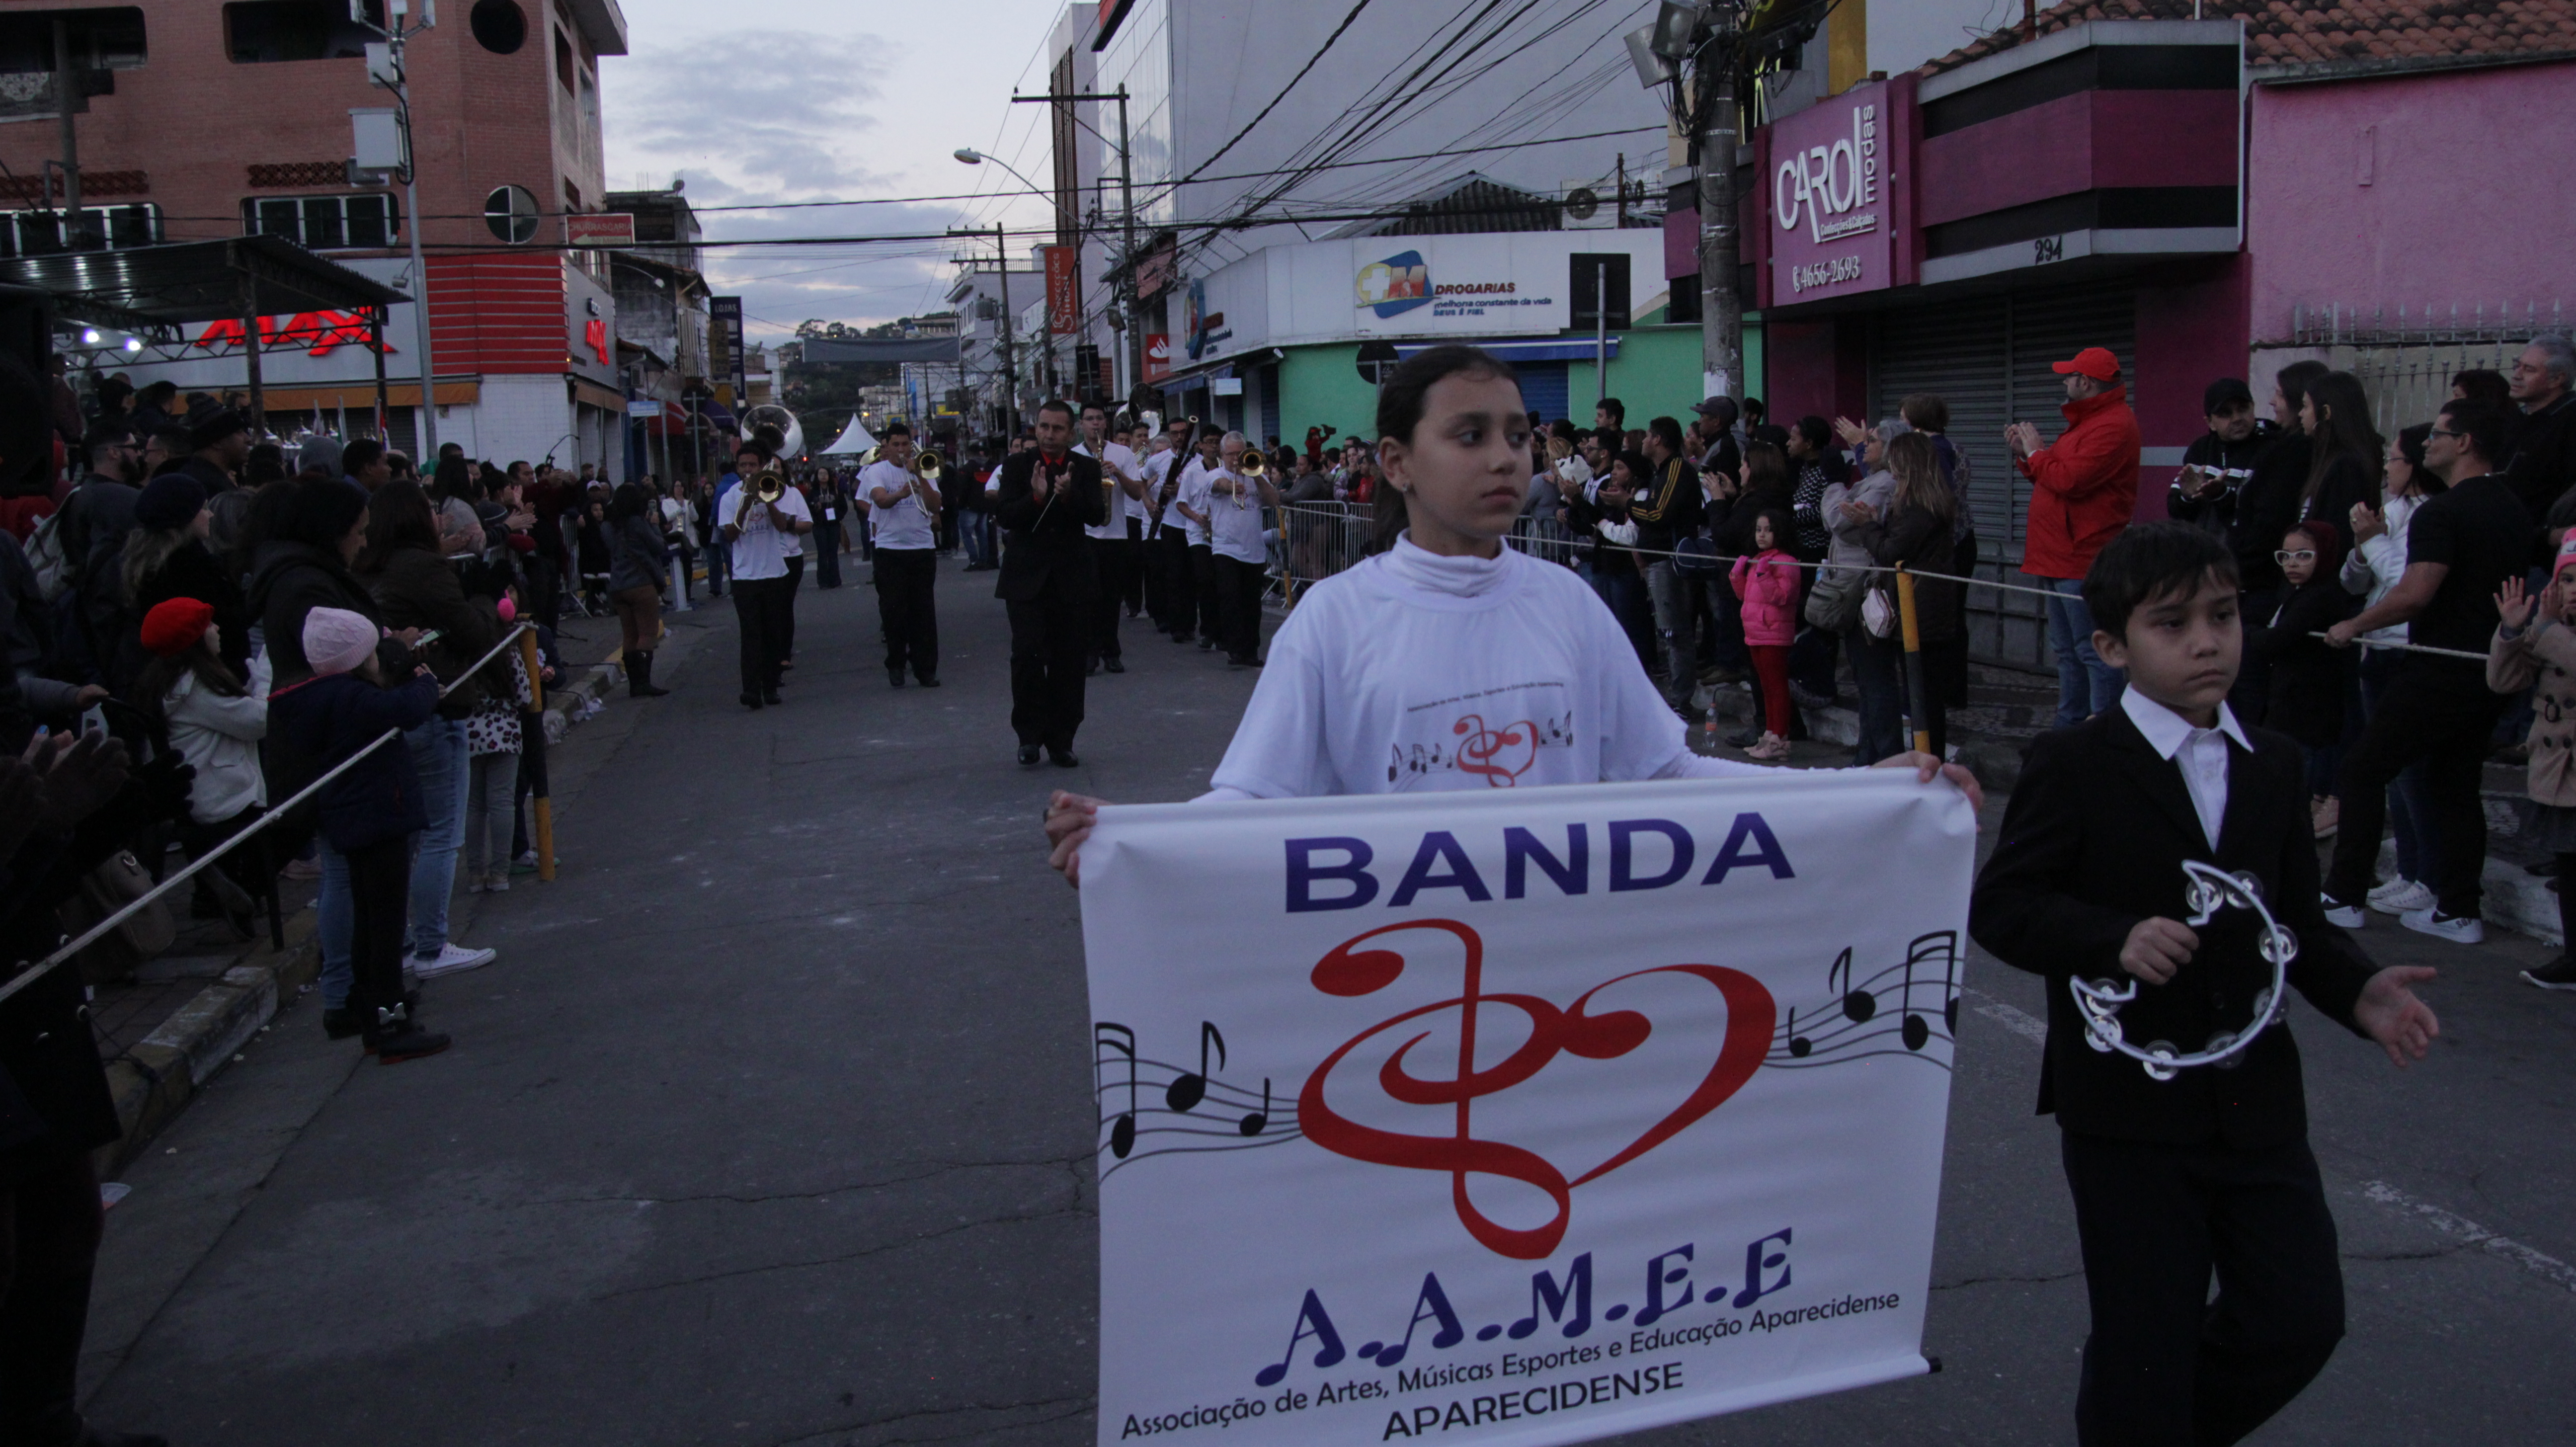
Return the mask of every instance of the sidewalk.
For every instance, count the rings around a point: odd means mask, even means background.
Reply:
[[[99,987],[92,993],[93,1020],[122,1127],[121,1139],[99,1150],[94,1165],[105,1180],[138,1155],[282,1008],[312,988],[319,971],[313,883],[283,880],[285,949],[274,949],[263,920],[258,938],[246,944],[233,941],[223,923],[188,920],[188,891],[174,890],[168,900],[181,925],[174,949],[141,967],[132,983]],[[545,728],[550,747],[624,689],[613,619],[566,619],[589,639],[559,635],[573,675],[546,690]],[[663,645],[663,655],[675,666],[700,637],[700,629],[673,627]]]

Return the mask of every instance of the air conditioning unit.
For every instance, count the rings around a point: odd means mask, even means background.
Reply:
[[[1562,188],[1561,226],[1566,229],[1612,229],[1618,225],[1618,196],[1615,176],[1567,181]]]

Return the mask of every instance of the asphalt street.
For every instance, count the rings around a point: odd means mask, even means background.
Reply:
[[[91,1338],[88,1409],[102,1422],[208,1444],[1079,1444],[1093,1440],[1096,1227],[1089,1039],[1076,897],[1045,868],[1037,817],[1051,786],[1130,801],[1183,799],[1203,788],[1256,677],[1130,624],[1129,673],[1093,678],[1079,770],[1017,768],[1007,721],[1006,629],[988,577],[948,565],[939,585],[944,689],[887,688],[869,589],[804,590],[787,705],[754,715],[736,706],[730,611],[675,614],[665,700],[617,703],[556,753],[559,881],[460,900],[458,938],[501,951],[490,968],[431,983],[427,1020],[458,1040],[448,1055],[391,1069],[360,1063],[355,1042],[326,1043],[310,997],[263,1034],[126,1175],[134,1193],[111,1214]],[[2432,963],[2444,1033],[2433,1060],[2406,1072],[2296,1004],[2317,1147],[2340,1226],[2352,1333],[2318,1383],[2254,1443],[2576,1442],[2576,1381],[2562,1357],[2576,1318],[2576,997],[2544,995],[2513,976],[2548,952],[2511,934],[2463,949],[2374,922],[2362,939],[2383,963]],[[2040,984],[1978,954],[1967,972],[1926,1347],[1939,1374],[1624,1439],[1635,1444],[2065,1443],[2086,1309],[2053,1123],[2033,1117]]]

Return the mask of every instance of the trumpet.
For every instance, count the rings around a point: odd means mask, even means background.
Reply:
[[[782,473],[773,468],[759,471],[748,482],[755,500],[763,504],[774,504],[784,496],[785,481]]]

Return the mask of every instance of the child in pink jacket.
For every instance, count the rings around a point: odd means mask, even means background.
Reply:
[[[1776,508],[1759,514],[1754,525],[1756,556],[1737,559],[1729,580],[1742,605],[1742,626],[1759,685],[1764,714],[1764,735],[1749,749],[1746,756],[1765,761],[1784,761],[1789,755],[1790,706],[1788,660],[1797,627],[1800,580],[1796,560],[1778,546],[1790,523]]]

